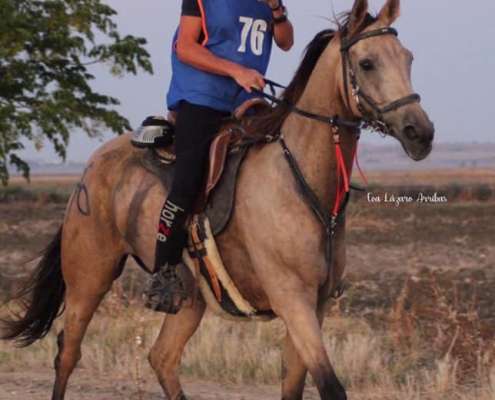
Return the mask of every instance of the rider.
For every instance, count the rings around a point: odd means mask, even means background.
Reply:
[[[289,51],[293,44],[293,28],[287,17],[287,11],[281,0],[183,0],[180,24],[173,41],[172,56],[172,79],[167,97],[168,109],[177,112],[176,125],[176,153],[175,176],[167,199],[161,212],[157,240],[155,268],[147,293],[147,306],[155,310],[171,313],[177,313],[185,296],[182,282],[176,272],[176,267],[181,261],[182,252],[187,240],[185,225],[187,218],[191,213],[203,183],[210,141],[219,129],[223,118],[227,117],[242,101],[253,95],[252,88],[262,89],[265,85],[263,76],[269,64],[273,40],[281,50]]]

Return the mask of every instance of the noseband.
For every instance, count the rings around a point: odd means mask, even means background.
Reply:
[[[409,104],[422,101],[420,95],[416,93],[401,98],[381,107],[367,94],[362,90],[358,83],[356,74],[353,68],[349,51],[354,45],[363,40],[379,36],[388,35],[398,36],[397,30],[390,27],[383,28],[362,33],[351,38],[342,38],[341,48],[345,98],[349,108],[351,110],[349,88],[349,77],[352,90],[352,95],[356,102],[359,111],[364,117],[366,112],[362,104],[363,101],[366,102],[373,112],[373,119],[367,122],[369,126],[385,133],[388,133],[388,128],[383,118],[385,114],[398,109]]]

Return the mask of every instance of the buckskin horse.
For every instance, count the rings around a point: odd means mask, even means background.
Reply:
[[[302,399],[307,371],[311,374],[322,399],[341,400],[348,398],[335,373],[323,344],[321,330],[325,304],[340,282],[345,267],[345,218],[334,213],[327,218],[323,204],[338,204],[352,168],[359,130],[366,123],[396,138],[410,157],[418,162],[431,152],[434,128],[412,88],[410,76],[413,54],[402,46],[394,29],[389,26],[399,17],[400,0],[388,0],[376,18],[369,14],[367,0],[356,0],[352,10],[338,25],[338,30],[327,30],[317,35],[310,44],[294,79],[282,96],[283,101],[257,122],[259,129],[276,134],[276,140],[250,147],[239,174],[233,215],[225,231],[216,238],[224,263],[239,291],[258,310],[270,310],[286,324],[287,333],[283,348],[282,398],[288,400]],[[23,314],[7,323],[3,337],[27,345],[45,336],[65,303],[64,329],[59,336],[59,352],[55,362],[56,376],[52,400],[64,399],[69,378],[81,356],[81,344],[90,320],[102,299],[121,272],[127,255],[135,256],[148,268],[153,265],[157,218],[167,190],[157,177],[136,163],[143,151],[131,147],[129,134],[110,140],[92,156],[78,190],[83,203],[76,207],[70,202],[61,228],[40,262],[31,284],[24,292],[30,299]],[[185,399],[178,377],[178,368],[184,347],[199,325],[207,305],[201,293],[194,292],[196,297],[176,315],[169,315],[150,353],[149,360],[166,395],[171,399]],[[330,263],[327,256],[329,238],[332,256]]]

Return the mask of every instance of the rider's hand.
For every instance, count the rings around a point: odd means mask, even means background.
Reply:
[[[253,88],[260,90],[264,88],[266,84],[263,76],[257,71],[253,69],[243,68],[245,67],[239,67],[232,76],[239,86],[240,86],[249,93],[251,93]]]
[[[280,0],[263,0],[264,2],[268,4],[269,7],[273,10],[273,9],[277,9],[280,5]]]

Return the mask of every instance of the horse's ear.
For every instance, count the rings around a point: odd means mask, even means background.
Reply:
[[[380,12],[378,16],[378,20],[384,24],[384,25],[389,26],[393,24],[397,20],[400,15],[400,0],[388,0]]]
[[[350,36],[360,31],[366,19],[368,12],[368,0],[355,0],[354,5],[349,17],[349,32]]]

